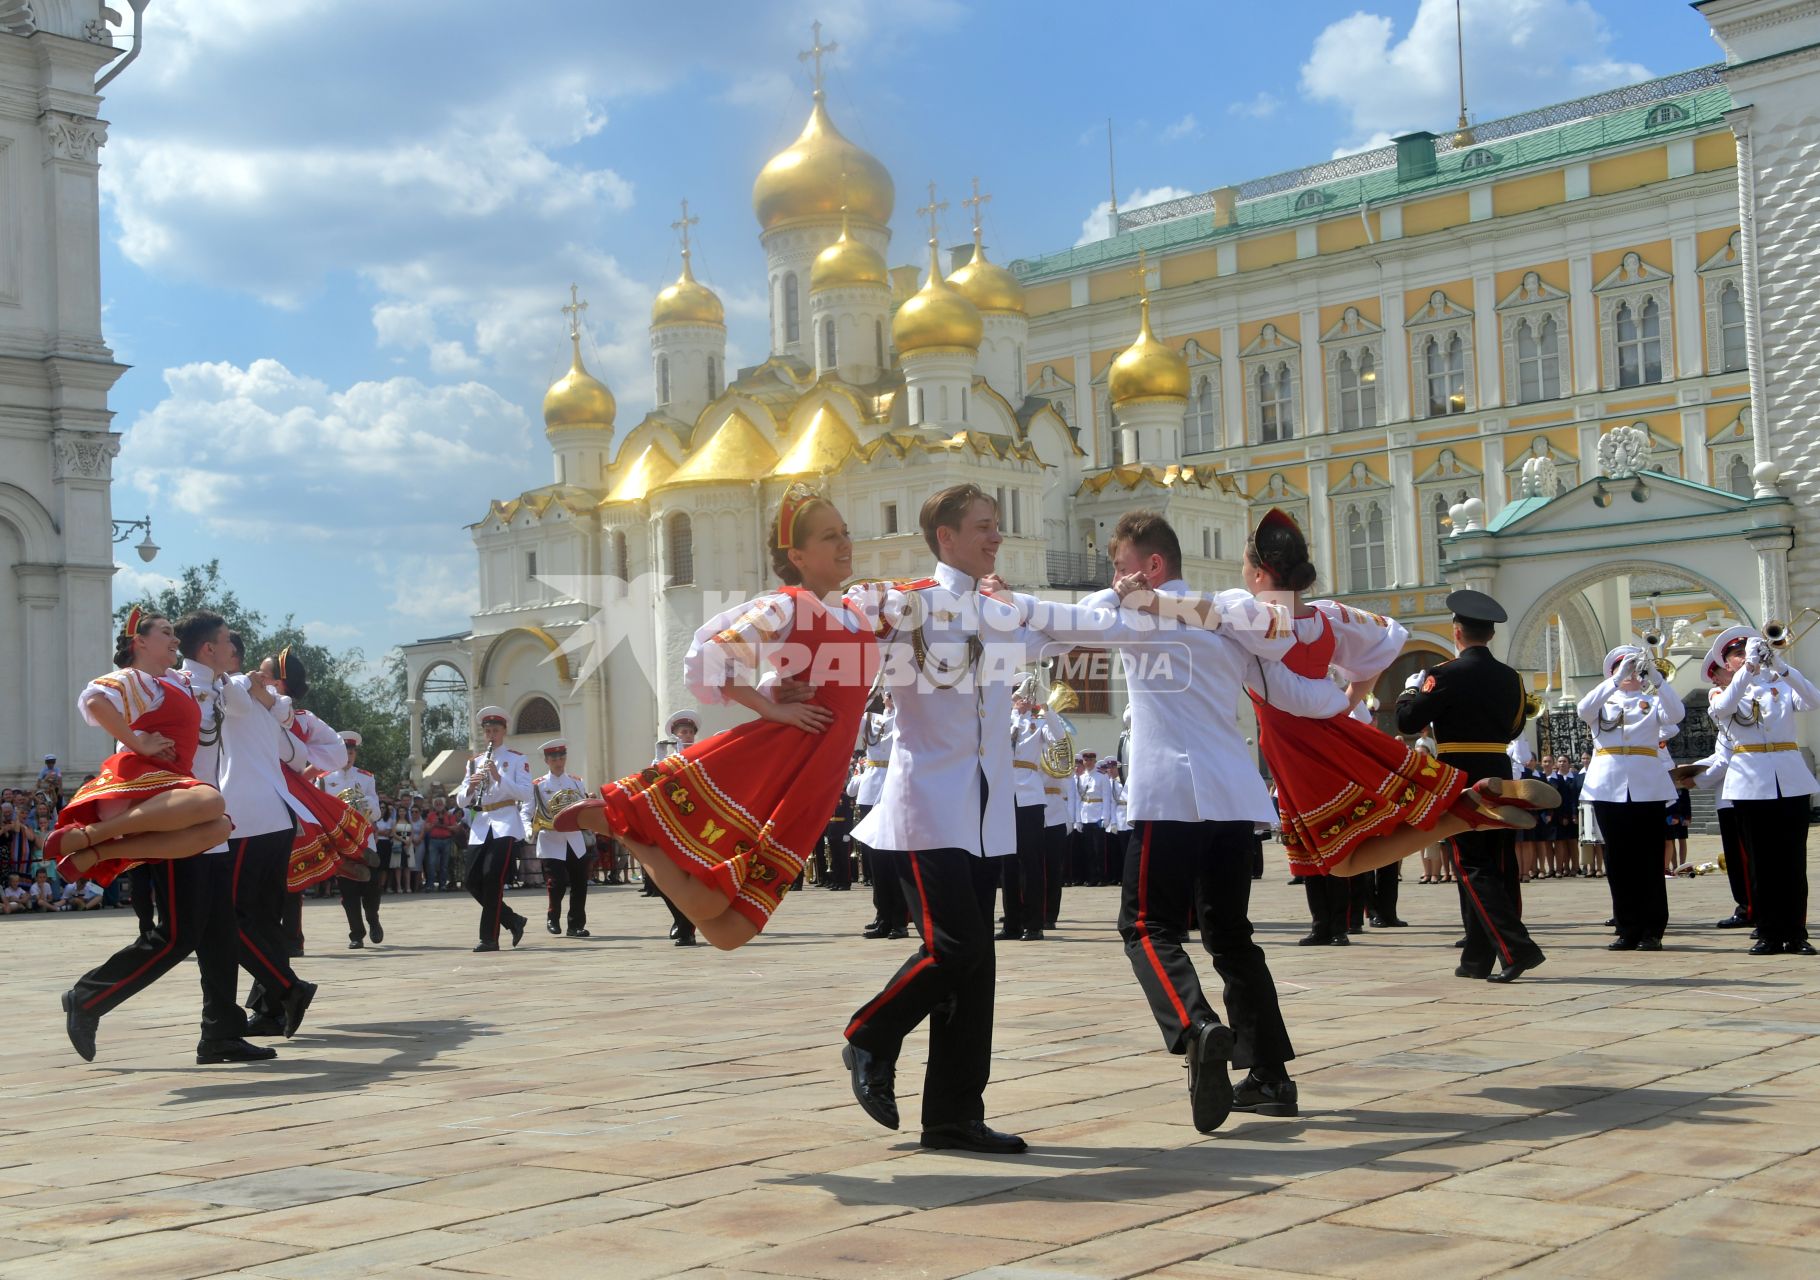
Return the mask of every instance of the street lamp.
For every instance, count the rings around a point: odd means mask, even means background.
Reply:
[[[143,539],[134,547],[143,563],[152,563],[160,548],[152,539],[149,515],[143,519],[129,521],[113,520],[113,542],[118,543],[125,541],[136,530],[143,531]]]

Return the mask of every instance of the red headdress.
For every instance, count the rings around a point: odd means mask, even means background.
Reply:
[[[1253,542],[1261,562],[1267,568],[1285,567],[1306,561],[1309,555],[1305,537],[1293,518],[1281,510],[1273,507],[1261,519],[1253,536]]]
[[[276,659],[275,666],[277,676],[280,680],[284,680],[286,676],[286,666],[291,647],[287,645],[281,650]]]
[[[777,544],[780,549],[788,549],[794,546],[797,522],[803,512],[823,499],[815,490],[805,483],[797,482],[788,487],[780,502],[777,521]]]
[[[135,605],[130,610],[121,633],[122,638],[129,639],[138,634],[139,627],[143,619],[143,612],[141,606]]]

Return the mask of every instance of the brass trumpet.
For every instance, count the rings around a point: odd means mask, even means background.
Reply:
[[[1772,619],[1766,622],[1760,633],[1765,642],[1773,648],[1781,649],[1800,642],[1816,625],[1820,625],[1820,608],[1809,606],[1799,610],[1789,620]],[[1815,619],[1797,633],[1793,630],[1794,624],[1810,616]]]
[[[1666,657],[1666,637],[1660,630],[1653,630],[1644,633],[1642,637],[1646,654],[1657,672],[1665,680],[1671,678],[1675,669],[1674,663]]]

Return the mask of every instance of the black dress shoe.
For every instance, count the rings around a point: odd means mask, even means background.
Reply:
[[[1541,965],[1545,960],[1545,955],[1538,950],[1531,955],[1518,958],[1499,971],[1488,975],[1486,980],[1495,983],[1505,984],[1514,982],[1524,973]]]
[[[554,936],[560,936],[562,932],[561,926],[555,919],[546,919],[546,928],[548,933]]]
[[[305,953],[304,947],[299,944],[292,944],[287,947],[286,952],[287,958],[292,959],[300,958],[304,957]]]
[[[1371,922],[1374,928],[1399,928],[1408,927],[1408,922],[1399,918],[1391,917],[1387,918],[1375,919]]]
[[[1453,945],[1454,949],[1461,950],[1465,949],[1468,939],[1464,936],[1454,941]]]
[[[878,938],[888,932],[888,927],[879,921],[875,920],[862,927],[862,936],[868,938]]]
[[[364,949],[364,938],[353,938],[349,940],[348,949]]]
[[[1318,932],[1312,932],[1297,941],[1299,946],[1311,946],[1328,945],[1330,935]]]
[[[496,952],[501,949],[496,941],[494,942],[482,942],[472,949],[474,953]]]
[[[84,1061],[92,1062],[96,1054],[96,1036],[100,1017],[83,1012],[76,1002],[74,992],[66,991],[61,998],[61,1004],[66,1016],[66,1032],[73,1048]]]
[[[1614,917],[1606,919],[1603,923],[1605,927],[1616,927],[1616,919]]]
[[[1044,938],[1044,930],[1040,929],[1026,929],[1022,935],[1022,941],[1042,941]]]
[[[1350,938],[1346,932],[1337,932],[1330,937],[1328,941],[1329,945],[1336,946],[1350,946],[1351,942]]]
[[[1275,1081],[1260,1081],[1253,1074],[1248,1073],[1245,1079],[1233,1088],[1232,1110],[1274,1117],[1292,1117],[1299,1114],[1297,1085],[1291,1080]]]
[[[248,1037],[271,1038],[276,1037],[280,1038],[285,1036],[285,1030],[282,1018],[270,1013],[264,1013],[250,1019],[244,1035]]]
[[[269,1047],[254,1045],[241,1038],[206,1040],[199,1042],[196,1057],[198,1065],[225,1063],[241,1063],[271,1060],[278,1056],[275,1050]]]
[[[567,930],[566,936],[572,938],[587,938],[591,936],[590,931],[584,928],[571,928]]]
[[[886,937],[893,940],[903,940],[908,938],[909,934],[908,927],[901,925],[890,930]]]
[[[1748,917],[1735,911],[1734,914],[1716,922],[1714,927],[1722,929],[1730,929],[1748,926],[1751,922]]]
[[[680,931],[679,926],[673,923],[668,932],[668,937],[673,940],[677,938]]]
[[[1022,939],[1022,929],[1016,930],[1005,928],[998,931],[994,936],[994,941],[1010,941]]]
[[[384,940],[384,930],[382,924],[376,919],[371,923],[370,930],[370,935],[374,944],[382,944]]]
[[[1782,954],[1782,948],[1780,944],[1767,940],[1760,939],[1749,949],[1748,954],[1758,956]]]
[[[1454,971],[1454,976],[1467,979],[1482,980],[1489,978],[1491,971],[1489,967],[1481,968],[1460,964]]]
[[[895,1063],[884,1061],[867,1051],[849,1043],[842,1049],[842,1062],[848,1067],[853,1095],[866,1114],[882,1126],[892,1130],[899,1129],[900,1119],[895,1092]]]
[[[1662,951],[1662,941],[1658,938],[1649,937],[1638,940],[1637,947],[1638,951]]]
[[[1793,955],[1812,956],[1816,955],[1816,950],[1807,939],[1787,942],[1783,946],[1783,953]]]
[[[697,945],[696,935],[692,932],[687,933],[680,933],[675,936],[674,945],[678,947],[693,947]]]
[[[282,1000],[283,1014],[282,1033],[285,1038],[291,1038],[298,1029],[318,989],[317,985],[299,980]]]
[[[528,923],[524,917],[519,917],[514,924],[510,926],[510,930],[512,945],[515,949],[521,942]]]
[[[1386,927],[1385,923],[1382,917],[1375,915],[1367,917],[1367,922],[1373,929]]]
[[[1630,951],[1638,949],[1639,943],[1636,939],[1620,936],[1606,946],[1607,951]]]
[[[1227,1069],[1235,1042],[1232,1029],[1216,1020],[1200,1024],[1192,1030],[1186,1050],[1192,1119],[1197,1132],[1211,1133],[1222,1124],[1232,1110],[1234,1093]]]
[[[923,1148],[939,1150],[965,1150],[986,1154],[1009,1155],[1026,1153],[1028,1146],[1022,1137],[993,1130],[982,1121],[977,1120],[924,1128],[919,1136]]]

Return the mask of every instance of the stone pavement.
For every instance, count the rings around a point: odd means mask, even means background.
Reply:
[[[0,1278],[433,1277],[991,1277],[995,1280],[1151,1275],[1191,1280],[1292,1276],[1815,1276],[1820,1266],[1820,961],[1743,955],[1746,939],[1708,927],[1728,909],[1722,876],[1671,885],[1677,930],[1662,954],[1606,954],[1602,881],[1532,884],[1527,910],[1550,961],[1512,987],[1454,979],[1455,890],[1404,883],[1404,930],[1366,933],[1348,950],[1296,947],[1306,916],[1275,855],[1253,901],[1297,1046],[1303,1116],[1288,1121],[1237,1116],[1211,1137],[1189,1126],[1184,1071],[1161,1048],[1112,928],[1112,890],[1069,890],[1062,928],[1041,944],[1002,944],[991,1120],[1028,1136],[1034,1150],[1021,1160],[928,1153],[871,1123],[850,1100],[836,1051],[842,1022],[908,951],[854,936],[869,911],[865,892],[793,895],[769,935],[735,954],[667,946],[662,906],[622,888],[593,895],[593,940],[530,935],[518,952],[470,955],[475,908],[454,895],[386,900],[387,946],[345,952],[339,907],[312,902],[303,972],[323,986],[306,1026],[274,1063],[248,1068],[193,1066],[197,987],[187,966],[103,1022],[97,1063],[84,1066],[66,1046],[56,994],[130,930],[128,913],[0,921],[10,1031],[0,1055]],[[905,1116],[915,1117],[924,1043],[919,1035],[904,1061]],[[537,894],[516,896],[541,927]]]

